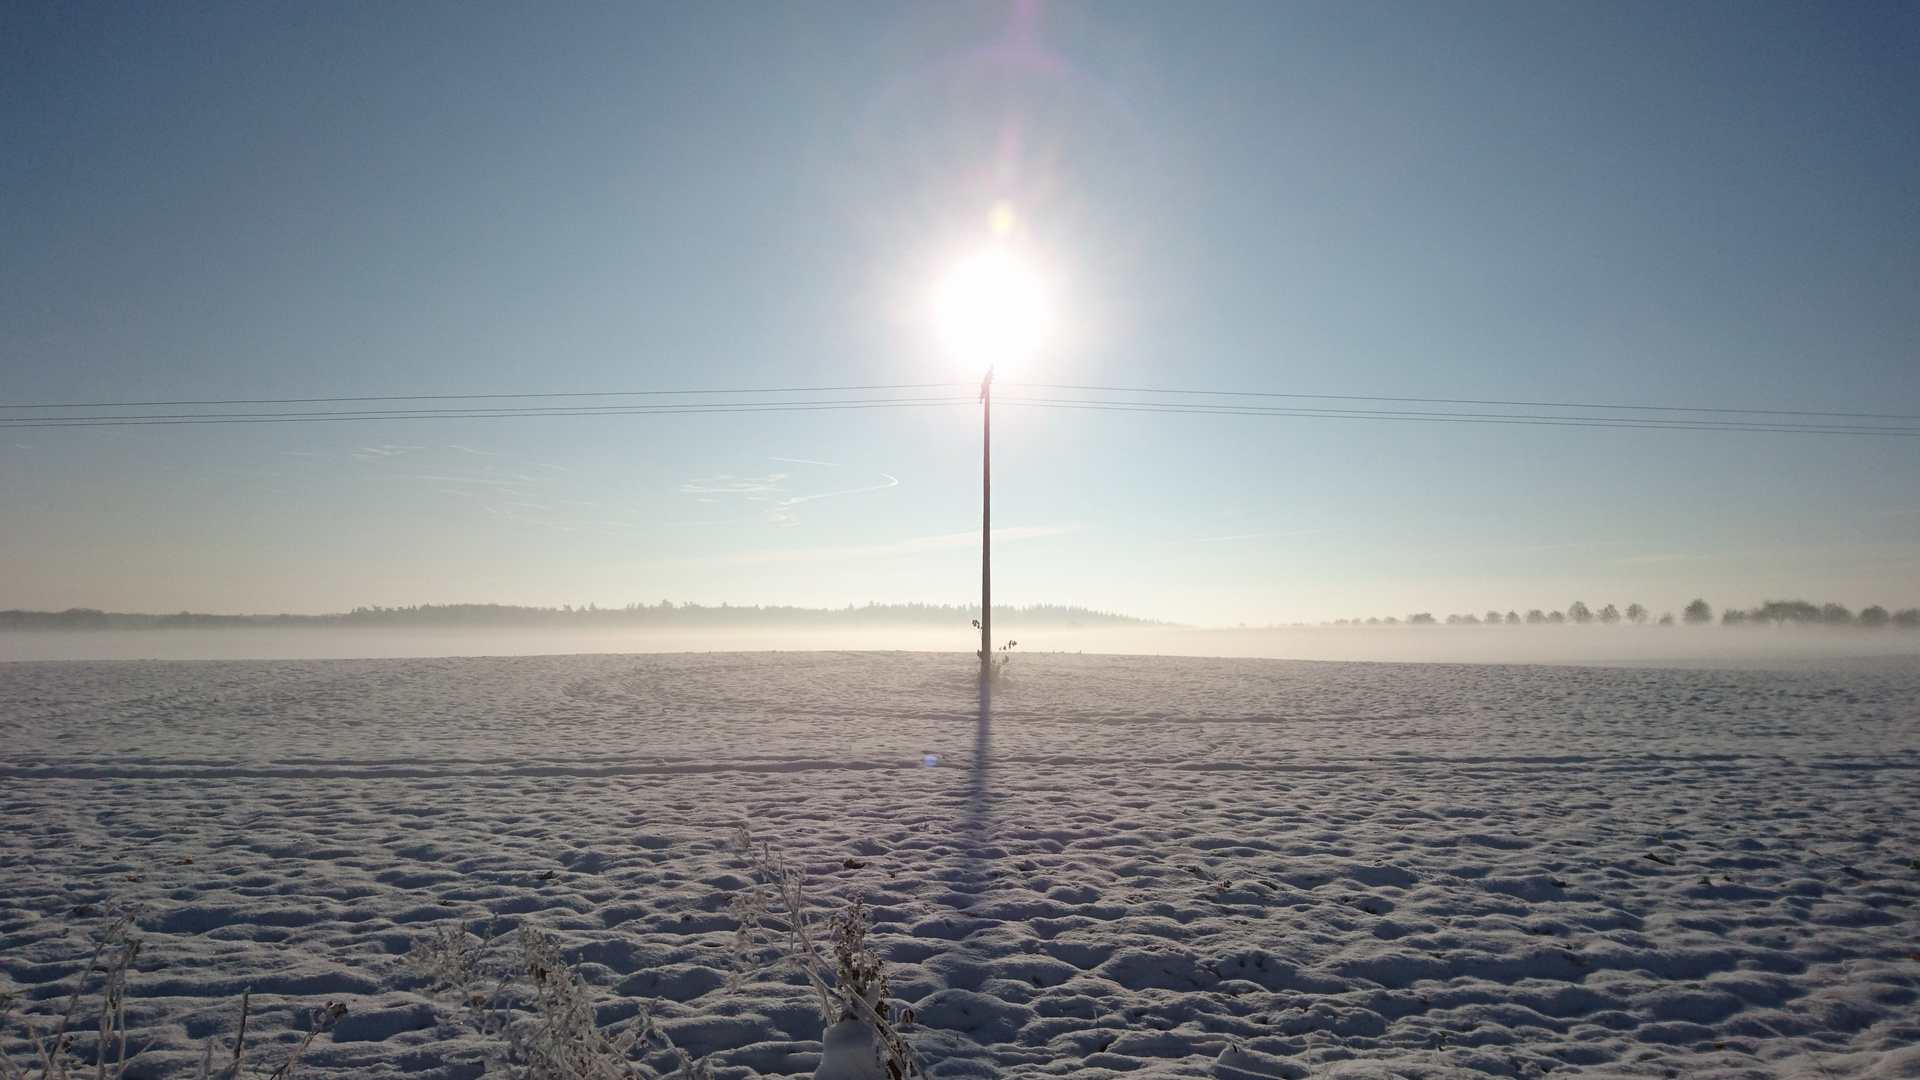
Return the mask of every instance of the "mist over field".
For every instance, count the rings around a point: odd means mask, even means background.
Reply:
[[[32,620],[0,612],[0,661],[107,659],[268,659],[634,653],[860,650],[971,653],[980,642],[968,608],[927,605],[825,610],[685,607],[672,612],[567,611],[478,607],[355,618],[338,616],[110,616],[96,612]],[[1414,623],[1220,628],[1182,626],[1072,608],[1008,609],[995,612],[996,646],[1013,640],[1012,656],[1045,652],[1356,661],[1664,665],[1718,665],[1920,655],[1920,631],[1897,625],[1752,624],[1683,626],[1633,625],[1475,625]]]

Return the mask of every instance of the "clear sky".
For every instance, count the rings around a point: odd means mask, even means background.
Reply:
[[[61,4],[0,7],[0,404],[727,389],[978,381],[939,347],[928,312],[934,283],[1006,202],[1048,279],[1053,334],[1033,359],[1002,382],[1920,415],[1920,6],[1905,3],[1479,4]],[[539,604],[964,602],[977,593],[978,411],[966,405],[861,411],[8,429],[0,434],[0,607],[272,612],[461,601]],[[1613,603],[1747,605],[1772,597],[1920,605],[1920,438],[1064,410],[996,409],[996,596],[1212,624]]]

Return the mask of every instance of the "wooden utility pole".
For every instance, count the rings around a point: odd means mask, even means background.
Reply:
[[[981,400],[983,407],[983,501],[981,597],[981,677],[983,684],[992,679],[993,651],[991,641],[991,451],[991,386],[993,374],[990,366],[981,386]]]

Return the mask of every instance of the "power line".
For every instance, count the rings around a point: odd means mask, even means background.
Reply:
[[[854,399],[798,402],[747,402],[693,403],[682,405],[497,408],[491,409],[417,409],[244,413],[206,413],[0,418],[0,428],[87,427],[216,424],[254,424],[288,422],[333,422],[363,420],[480,419],[587,416],[679,415],[758,412],[785,412],[938,406],[966,404],[976,400],[968,395],[937,398]]]
[[[972,383],[915,383],[718,390],[617,391],[519,394],[418,395],[85,403],[1,406],[0,428],[20,428],[343,422],[347,421],[663,415],[823,411],[932,407],[973,404]],[[1920,415],[1496,400],[1178,390],[1008,382],[1002,386],[1042,392],[1037,396],[1004,395],[1002,402],[1017,407],[1127,412],[1440,423],[1920,437]],[[1391,409],[1265,404],[1277,400],[1447,406],[1456,408]],[[397,408],[288,409],[229,411],[245,407],[325,404],[367,405],[413,403]],[[190,407],[222,411],[168,412],[130,411]],[[903,394],[898,392],[960,389],[966,394]],[[618,404],[563,404],[614,398],[630,399]],[[463,403],[524,401],[538,404],[485,406]]]
[[[500,400],[529,400],[579,398],[691,396],[760,395],[970,387],[973,383],[915,383],[911,384],[878,384],[812,387],[784,387],[737,390],[672,390],[515,393],[437,395],[394,395],[257,399],[218,399],[124,402],[87,402],[58,404],[0,405],[0,410],[47,410],[97,408],[137,408],[348,403],[367,402]]]
[[[56,410],[94,408],[133,408],[394,402],[587,399],[616,397],[733,396],[971,388],[971,381],[732,389],[643,390],[471,394],[434,394],[243,399],[209,399],[52,403],[18,405],[0,404],[0,410]],[[1608,403],[1320,394],[1250,391],[1189,390],[1157,388],[1001,381],[1002,386],[1034,389],[1195,397],[1274,398],[1304,400],[1355,401],[1689,413],[1708,413],[1920,421],[1920,415],[1791,410],[1739,409],[1720,407],[1665,406]]]
[[[1802,423],[1776,423],[1563,414],[1477,413],[1389,410],[1354,410],[1191,404],[1062,399],[1026,399],[1002,396],[998,401],[1006,405],[1102,411],[1315,418],[1442,423],[1469,423],[1530,426],[1588,427],[1805,434],[1845,434],[1920,437],[1920,427]]]
[[[1920,415],[1747,409],[1528,401],[1523,400],[1431,398],[1237,391],[1177,390],[1130,387],[1095,386],[1070,384],[1002,383],[1011,386],[1074,391],[1194,396],[1356,401],[1547,408],[1791,416],[1920,421]]]

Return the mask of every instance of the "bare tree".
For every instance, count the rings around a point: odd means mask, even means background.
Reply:
[[[1568,620],[1577,624],[1584,624],[1592,622],[1594,617],[1592,612],[1582,601],[1576,600],[1569,607],[1567,611]]]
[[[1601,623],[1609,625],[1618,623],[1621,618],[1621,613],[1615,605],[1608,603],[1598,612],[1597,617]]]
[[[1687,605],[1682,614],[1683,621],[1690,625],[1701,625],[1711,622],[1713,615],[1713,610],[1704,599],[1696,599]]]
[[[1769,621],[1777,625],[1789,621],[1802,624],[1821,621],[1821,609],[1813,604],[1804,600],[1781,601],[1770,600],[1763,603],[1748,614],[1754,622]]]
[[[1636,626],[1642,625],[1648,620],[1649,614],[1648,609],[1638,603],[1631,603],[1625,611],[1625,618]]]

